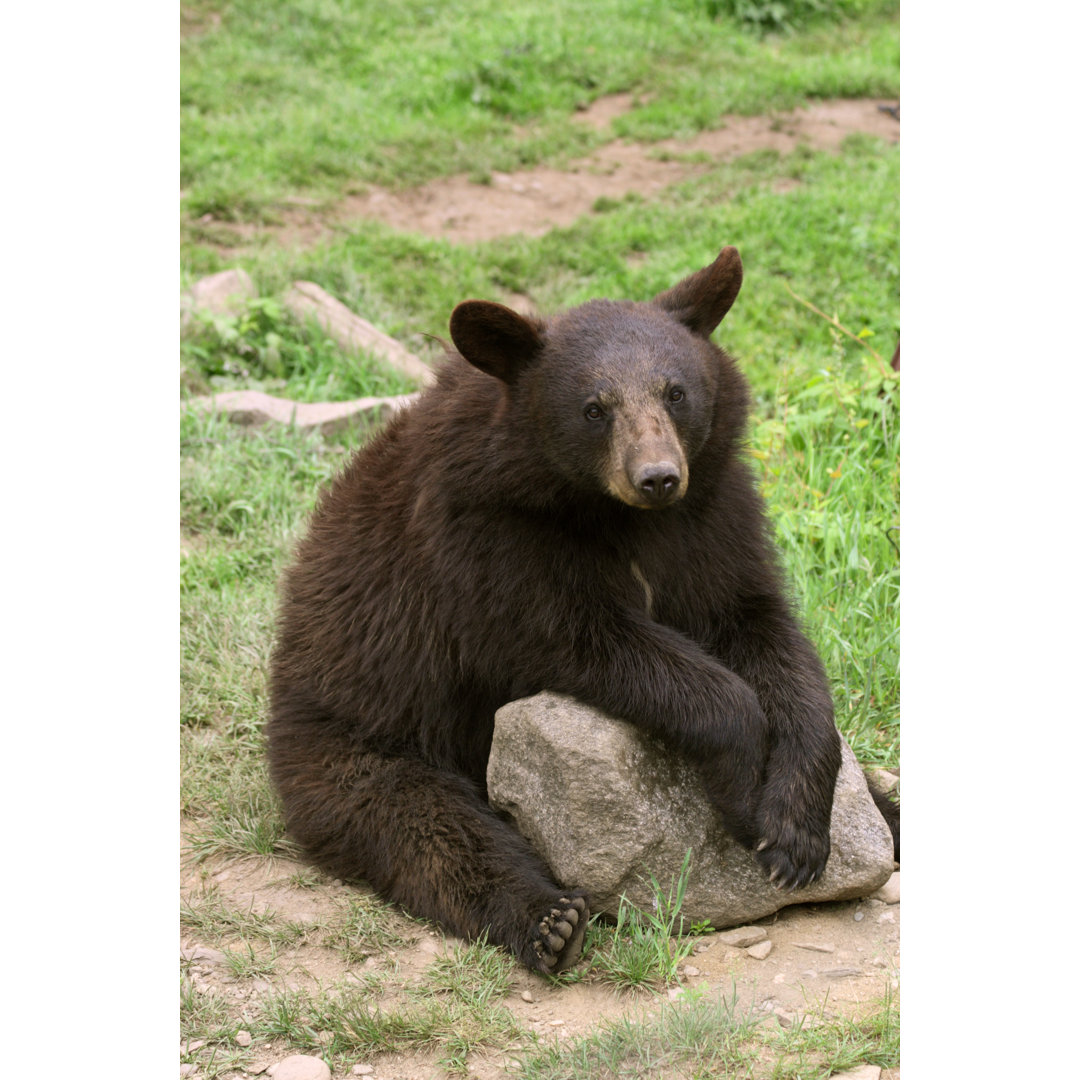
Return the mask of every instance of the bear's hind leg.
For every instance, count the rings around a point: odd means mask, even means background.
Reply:
[[[578,960],[590,912],[583,892],[562,890],[522,836],[493,812],[471,780],[416,760],[341,749],[319,761],[304,753],[294,770],[276,756],[273,772],[286,809],[287,827],[316,863],[340,878],[363,878],[379,893],[416,916],[431,919],[457,935],[473,941],[485,933],[489,942],[506,948],[528,967],[553,975]]]

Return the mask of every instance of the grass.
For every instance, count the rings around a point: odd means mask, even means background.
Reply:
[[[184,219],[192,222],[208,214],[224,220],[267,220],[292,200],[330,200],[366,184],[409,185],[446,174],[504,171],[581,153],[601,137],[568,121],[578,108],[605,94],[628,90],[648,97],[641,110],[615,124],[615,133],[649,140],[714,127],[721,115],[788,108],[814,97],[897,95],[899,40],[895,0],[864,4],[861,18],[820,21],[803,34],[762,40],[756,29],[693,0],[545,0],[517,0],[511,6],[491,0],[470,0],[451,6],[404,0],[390,8],[368,0],[231,0],[216,26],[192,19],[202,29],[181,38],[181,177]]]
[[[538,237],[511,236],[466,246],[370,223],[341,227],[316,244],[294,250],[274,239],[229,249],[222,223],[282,221],[296,206],[311,214],[370,184],[404,187],[455,172],[482,178],[540,162],[555,166],[614,136],[649,141],[715,128],[726,113],[777,113],[818,97],[898,95],[899,25],[893,1],[707,0],[467,1],[454,7],[407,0],[391,8],[362,0],[199,0],[182,6],[181,262],[183,282],[238,264],[251,274],[259,294],[232,317],[194,318],[181,336],[181,806],[194,881],[180,915],[185,937],[220,947],[239,986],[268,979],[273,994],[235,1000],[201,992],[190,969],[181,982],[182,1035],[203,1045],[183,1056],[211,1080],[252,1063],[253,1054],[311,1052],[346,1070],[362,1055],[407,1053],[461,1074],[476,1055],[516,1059],[523,1077],[707,1076],[820,1077],[863,1063],[897,1064],[897,1012],[890,1000],[858,1021],[823,1014],[787,1032],[750,1022],[732,997],[709,992],[598,1026],[586,1037],[542,1045],[517,1022],[507,999],[520,976],[505,954],[480,943],[452,949],[412,976],[392,962],[418,926],[369,895],[331,893],[323,877],[291,864],[273,885],[324,903],[318,920],[303,924],[237,901],[209,883],[211,866],[222,859],[279,859],[292,853],[266,772],[262,737],[277,580],[318,493],[368,430],[326,434],[236,427],[191,405],[192,396],[247,387],[304,402],[396,394],[415,388],[368,356],[345,355],[317,326],[290,317],[280,299],[292,280],[313,280],[420,356],[434,358],[454,304],[467,297],[526,294],[544,311],[600,296],[646,299],[712,259],[725,242],[739,246],[746,267],[743,291],[715,338],[740,360],[755,394],[746,450],[759,476],[798,607],[831,676],[838,724],[862,762],[895,766],[899,752],[899,380],[864,347],[888,358],[899,334],[899,150],[869,137],[850,137],[837,153],[760,151],[725,163],[693,158],[701,172],[657,197],[603,197],[576,223]],[[679,925],[677,881],[659,888],[656,911],[622,910],[615,926],[590,926],[582,964],[555,982],[660,991],[671,984],[698,928]],[[638,104],[603,133],[571,122],[579,108],[611,92],[630,92]],[[288,989],[291,972],[322,955],[357,969]],[[234,1043],[241,1026],[256,1040],[247,1050]]]

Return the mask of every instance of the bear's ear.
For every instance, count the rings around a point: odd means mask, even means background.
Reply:
[[[655,297],[653,302],[669,313],[693,332],[708,338],[732,306],[740,290],[742,279],[742,264],[736,247],[728,246],[723,249],[713,263],[684,279],[676,285]]]
[[[488,301],[470,300],[460,304],[454,309],[450,321],[450,333],[455,346],[464,358],[475,367],[511,385],[524,366],[536,356],[542,347],[539,324],[500,304]]]

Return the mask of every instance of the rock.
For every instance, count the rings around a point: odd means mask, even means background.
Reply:
[[[725,944],[737,948],[745,948],[760,943],[767,939],[767,933],[762,927],[748,926],[727,931],[717,934],[718,939]]]
[[[237,315],[243,311],[246,299],[257,297],[257,291],[249,275],[241,268],[233,268],[202,279],[195,283],[181,301],[181,324],[186,324],[195,312],[202,311],[221,316]]]
[[[251,1033],[245,1030],[239,1030],[235,1037],[235,1042],[242,1047],[247,1047],[251,1045],[253,1040]]]
[[[200,961],[204,963],[223,964],[227,959],[226,954],[220,951],[201,946],[197,946],[192,949],[181,949],[181,959],[189,961]]]
[[[842,744],[843,762],[835,790],[829,863],[818,882],[798,892],[782,892],[770,884],[751,855],[729,837],[709,805],[694,767],[637,729],[563,696],[547,693],[507,704],[497,712],[487,776],[490,803],[508,813],[564,886],[588,889],[593,911],[616,915],[621,894],[645,911],[654,903],[650,872],[666,891],[677,876],[688,848],[694,852],[681,914],[689,921],[709,920],[719,929],[761,919],[790,904],[851,899],[869,894],[888,880],[893,868],[891,833],[871,799],[865,779],[847,743]]]
[[[797,948],[824,953],[833,953],[837,950],[835,944],[827,943],[799,942],[801,943],[794,943]]]
[[[893,873],[885,883],[871,895],[873,899],[880,900],[887,904],[892,905],[900,902],[900,873],[898,871]]]
[[[266,1070],[276,1080],[331,1080],[331,1072],[327,1064],[320,1059],[306,1055],[292,1055]]]
[[[372,1075],[375,1071],[374,1067],[368,1064],[357,1064],[352,1067],[352,1074],[360,1076],[365,1076]]]
[[[530,991],[526,990],[520,993],[520,999],[528,1003],[532,1003],[535,999],[533,995]]]
[[[688,977],[695,977],[701,975],[700,969],[692,965],[685,965],[683,969],[683,974]]]
[[[321,429],[327,433],[347,428],[361,418],[372,419],[383,409],[389,417],[413,402],[418,395],[414,394],[386,397],[371,397],[342,402],[301,403],[274,397],[259,391],[246,390],[220,393],[212,396],[191,398],[187,405],[200,410],[225,413],[231,422],[257,426],[270,422],[292,424],[301,429]]]
[[[435,377],[430,367],[395,340],[377,329],[373,324],[355,314],[345,305],[313,282],[295,282],[282,303],[293,315],[301,320],[314,317],[330,337],[345,350],[368,352],[399,371],[425,385],[433,384]]]
[[[764,960],[771,952],[773,948],[773,944],[769,939],[754,945],[750,946],[746,949],[747,954],[758,960]]]

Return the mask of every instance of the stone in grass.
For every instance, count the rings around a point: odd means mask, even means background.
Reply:
[[[251,278],[243,269],[233,268],[204,278],[195,283],[181,301],[182,322],[186,324],[195,312],[202,311],[215,315],[238,315],[243,312],[246,300],[257,296],[257,291]]]
[[[767,940],[767,932],[762,927],[748,926],[722,932],[717,935],[720,941],[727,945],[738,948],[745,948]]]
[[[275,1065],[270,1066],[266,1071],[275,1080],[331,1080],[331,1071],[325,1062],[320,1059],[306,1055],[291,1055]]]
[[[787,893],[770,884],[750,853],[728,836],[708,803],[700,779],[691,765],[636,728],[561,695],[545,693],[502,706],[497,712],[487,778],[490,804],[510,815],[562,884],[589,890],[593,911],[616,915],[621,894],[646,912],[654,904],[650,873],[666,891],[677,876],[688,848],[694,852],[681,915],[691,922],[708,919],[717,930],[761,919],[790,904],[850,899],[865,896],[884,884],[893,872],[892,836],[871,798],[865,779],[847,743],[834,797],[830,859],[819,881],[800,891]]]

